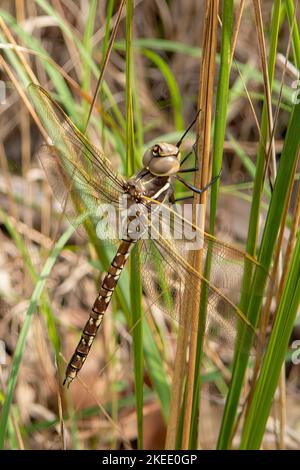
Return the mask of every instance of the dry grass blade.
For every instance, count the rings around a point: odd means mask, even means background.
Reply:
[[[199,161],[202,163],[201,172],[196,174],[195,183],[196,187],[204,187],[209,180],[209,168],[212,104],[216,49],[218,16],[218,1],[206,3],[205,23],[202,42],[203,46],[203,52],[200,76],[198,108],[203,111],[199,116],[198,135],[202,136],[197,141],[197,153]],[[174,448],[179,419],[179,408],[178,403],[181,403],[181,397],[183,382],[185,359],[185,354],[187,342],[186,332],[181,329],[179,331],[172,393],[171,406],[174,405],[172,414],[168,426],[168,431],[166,445],[167,448]],[[189,445],[191,417],[193,400],[194,378],[195,363],[197,344],[197,332],[192,332],[189,345],[189,360],[185,407],[182,440],[182,449],[188,449]],[[183,317],[193,316],[194,324],[198,324],[199,304],[199,298],[191,299],[190,294],[185,297]],[[201,270],[201,252],[193,260],[193,266],[199,273]],[[206,193],[203,193],[200,197],[200,203],[205,205]],[[199,202],[198,198],[195,198],[195,204]]]
[[[44,129],[41,125],[40,121],[35,111],[19,83],[15,78],[13,74],[8,66],[4,60],[0,55],[0,63],[3,67],[8,76],[12,82],[15,86],[17,90],[25,105],[29,111],[31,115],[39,129],[45,140],[47,140],[47,134]]]
[[[233,37],[232,41],[232,45],[231,62],[232,63],[236,47],[236,45],[238,37],[241,21],[242,18],[245,5],[245,0],[241,0],[239,5],[237,17],[234,29]]]
[[[16,54],[23,66],[25,71],[33,82],[36,82],[36,78],[32,70],[22,54],[20,49],[16,48]],[[15,42],[14,38],[1,17],[0,18],[0,26],[5,35],[10,43],[15,46],[17,46],[16,42]]]
[[[209,180],[210,174],[211,123],[213,107],[214,79],[215,75],[215,67],[217,44],[218,18],[218,1],[207,2],[207,20],[205,27],[203,41],[203,57],[201,66],[198,101],[198,108],[204,111],[199,117],[197,133],[202,137],[197,142],[197,152],[199,163],[202,163],[201,171],[197,172],[195,176],[195,186],[202,188],[206,186]],[[184,418],[182,444],[182,449],[189,449],[191,419],[193,402],[194,380],[198,335],[196,332],[192,332],[189,345],[189,356],[187,386],[186,399],[186,407]],[[188,306],[193,308],[185,313],[197,319],[196,324],[203,319],[198,318],[199,314],[200,298],[195,297]],[[193,265],[200,273],[202,269],[202,251],[200,250],[195,252],[193,259]],[[206,207],[207,191],[194,198],[194,208],[199,202],[204,209]],[[204,229],[204,215],[205,211],[203,209],[203,218],[200,223]]]
[[[252,396],[255,389],[255,385],[261,365],[261,358],[263,354],[262,345],[266,343],[267,329],[270,324],[271,306],[274,296],[277,290],[276,306],[279,304],[282,291],[282,288],[278,287],[277,279],[279,274],[278,269],[282,252],[282,242],[283,242],[286,220],[290,203],[293,188],[293,184],[290,184],[288,198],[285,207],[276,247],[271,275],[271,281],[268,296],[264,305],[261,317],[261,322],[259,330],[260,337],[260,341],[258,345],[258,352],[255,363],[252,382],[249,399],[247,404],[246,413],[251,404]],[[288,259],[285,259],[285,265],[282,274],[280,284],[282,286],[284,282],[286,274],[288,271]],[[299,214],[296,208],[294,222],[299,223]],[[291,234],[293,237],[293,245],[295,242],[296,230],[291,230]],[[297,166],[295,163],[294,174],[295,174]],[[297,207],[299,208],[299,197]],[[293,224],[293,228],[295,228],[295,224]],[[281,389],[281,397],[283,392]]]
[[[272,164],[272,170],[271,172],[273,180],[275,178],[276,166],[275,146],[274,137],[272,130],[274,125],[273,122],[272,108],[270,86],[270,82],[269,78],[268,69],[266,49],[263,28],[263,24],[260,0],[253,0],[256,22],[258,42],[259,42],[259,49],[261,56],[261,62],[263,74],[264,82],[264,88],[266,100],[266,105],[268,120],[267,118],[270,143],[270,156]],[[267,169],[269,163],[267,160],[266,165]]]
[[[125,4],[126,0],[122,0],[119,7],[117,14],[116,20],[109,42],[108,46],[102,65],[101,70],[93,98],[89,111],[89,112],[84,128],[83,133],[85,133],[88,126],[91,115],[100,90],[105,71],[108,63],[111,52],[116,36],[117,32],[121,19],[123,8]]]

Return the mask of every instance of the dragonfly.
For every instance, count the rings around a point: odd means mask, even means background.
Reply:
[[[187,318],[182,318],[184,291],[199,295],[205,289],[207,296],[206,330],[212,335],[222,335],[226,338],[236,332],[238,321],[242,322],[245,328],[254,335],[256,331],[238,305],[237,292],[243,292],[243,274],[246,263],[252,269],[260,269],[259,263],[245,252],[208,234],[186,218],[182,211],[174,210],[174,180],[178,179],[194,192],[200,193],[207,190],[215,181],[217,176],[204,188],[196,188],[180,177],[189,169],[183,167],[187,157],[181,157],[180,145],[191,125],[177,144],[158,142],[143,154],[143,168],[128,180],[114,169],[109,159],[80,131],[46,90],[36,84],[30,84],[28,90],[39,117],[52,142],[42,146],[38,155],[54,194],[60,203],[69,220],[73,221],[78,211],[87,211],[91,219],[99,220],[99,207],[110,205],[118,216],[124,212],[124,196],[130,210],[137,205],[139,209],[127,217],[127,224],[122,232],[115,230],[110,232],[110,237],[118,242],[117,251],[104,277],[75,351],[67,366],[64,384],[69,386],[83,366],[107,310],[121,274],[133,247],[138,247],[144,292],[150,301],[186,327],[195,328]],[[182,227],[185,223],[201,242],[203,259],[210,257],[210,270],[208,279],[189,263],[190,235],[182,237]],[[171,217],[167,217],[168,223],[172,220],[171,229],[161,217],[155,227],[153,214],[157,214],[161,208]],[[109,231],[113,224],[108,223]]]

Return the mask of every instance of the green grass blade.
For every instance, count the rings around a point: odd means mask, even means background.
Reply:
[[[56,243],[52,252],[46,261],[36,285],[30,301],[29,307],[26,313],[25,319],[21,330],[14,354],[10,375],[8,381],[7,391],[2,411],[0,423],[0,449],[3,449],[4,445],[10,408],[12,403],[14,393],[18,374],[24,351],[27,337],[33,316],[36,311],[39,299],[40,299],[45,283],[54,265],[56,260],[66,243],[75,231],[74,227],[69,227]]]
[[[178,131],[182,131],[184,128],[184,124],[182,116],[182,104],[180,92],[175,78],[170,68],[164,60],[157,54],[151,50],[143,49],[142,51],[144,55],[150,59],[159,69],[164,77],[168,86],[170,93],[172,108],[174,112],[174,116],[175,126]]]
[[[258,260],[267,271],[269,270],[285,204],[288,196],[291,175],[293,175],[293,168],[298,154],[300,142],[300,103],[294,108],[291,116],[281,157],[274,189],[268,212],[263,234]],[[234,363],[232,381],[227,400],[218,444],[220,448],[227,448],[229,444],[231,437],[244,376],[248,361],[247,350],[250,350],[250,341],[244,343],[244,353],[236,353]],[[250,297],[244,300],[248,302],[248,318],[252,325],[256,325],[258,320],[259,315],[262,302],[262,297],[267,279],[263,271],[256,270],[253,280]]]
[[[264,103],[262,116],[261,131],[261,137],[257,159],[252,200],[248,230],[248,234],[246,252],[253,256],[256,256],[256,249],[259,225],[261,200],[263,185],[263,179],[265,159],[265,144],[267,140],[268,124],[268,120],[266,103]],[[247,363],[247,354],[243,355],[242,363],[239,366],[239,353],[234,361],[233,371],[234,377],[227,398],[218,441],[218,448],[225,449],[230,445],[233,428],[235,422],[239,398],[243,382],[243,377]],[[274,4],[271,29],[270,42],[270,52],[268,64],[268,69],[270,83],[269,84],[271,92],[274,74],[275,59],[279,26],[281,5],[281,1],[277,0]],[[248,265],[245,266],[244,281],[245,285],[250,284],[252,272]],[[249,296],[242,296],[240,306],[242,311],[247,311]],[[269,263],[263,266],[269,267]],[[243,330],[239,334],[243,335]],[[239,344],[241,339],[238,339]]]
[[[89,8],[86,25],[83,38],[83,46],[88,56],[92,58],[92,50],[93,46],[92,39],[97,8],[97,0],[92,0],[89,4]],[[91,71],[89,62],[84,58],[82,67],[83,71],[82,82],[82,89],[87,93],[91,93]],[[89,103],[85,100],[83,100],[82,107],[82,119],[85,124],[89,113]]]
[[[132,326],[134,326],[132,334],[133,340],[134,373],[135,381],[136,409],[137,417],[138,439],[138,448],[142,450],[143,444],[143,328],[141,299],[142,291],[140,272],[140,255],[138,250],[135,246],[131,253],[130,266],[130,292],[132,315]],[[133,4],[132,0],[127,0],[126,7],[126,148],[127,176],[130,176],[135,171],[134,150],[134,129],[133,106],[133,66],[132,43],[132,30]]]
[[[161,408],[164,420],[167,422],[169,414],[170,408],[170,385],[167,378],[167,373],[163,365],[163,361],[159,351],[156,344],[154,340],[146,318],[145,317],[143,323],[144,349],[145,361],[149,375],[152,381],[154,389],[159,399],[161,404]]]
[[[48,53],[32,35],[23,30],[12,16],[4,10],[0,10],[0,16],[5,22],[15,33],[20,40],[30,48],[46,57],[43,61],[43,66],[47,72],[54,86],[59,93],[61,101],[63,102],[67,111],[70,116],[75,116],[75,108],[72,96],[66,84],[64,79],[56,68],[51,63],[47,61],[47,58],[51,59]],[[6,54],[10,59],[23,83],[26,88],[31,80],[32,79],[28,79],[27,75],[24,76],[23,65],[19,64],[19,61],[12,62],[12,56],[13,52],[7,50]]]
[[[272,404],[273,399],[279,379],[292,331],[295,323],[300,301],[300,233],[298,233],[298,237],[292,260],[290,265],[285,288],[278,307],[270,339],[264,359],[261,371],[256,386],[250,408],[245,420],[241,444],[241,449],[259,449],[261,443]]]
[[[222,160],[226,126],[226,122],[228,103],[229,85],[231,58],[231,42],[233,18],[233,0],[224,0],[222,9],[223,13],[222,18],[222,38],[220,58],[221,58],[218,82],[216,107],[217,111],[216,115],[215,124],[213,150],[213,161],[212,176],[219,174],[222,166]],[[201,288],[200,310],[199,317],[201,321],[199,328],[198,340],[195,369],[195,375],[194,396],[192,414],[192,422],[190,440],[190,448],[197,448],[198,426],[198,422],[200,399],[200,384],[201,370],[202,352],[205,328],[206,308],[208,300],[208,293],[206,288]],[[211,187],[210,218],[210,234],[214,234],[215,219],[217,207],[217,201],[219,186],[219,180]],[[205,267],[204,278],[210,279],[211,264],[212,260],[208,250]]]
[[[192,57],[201,58],[201,49],[197,47],[193,47],[185,44],[174,41],[167,40],[142,38],[143,39],[137,39],[133,41],[133,47],[140,51],[143,48],[169,52],[175,52],[179,54],[187,55]],[[249,79],[253,80],[259,84],[263,83],[261,71],[247,63],[245,64],[238,61],[234,62],[231,69],[237,70],[237,66],[244,77],[248,75]],[[282,91],[282,99],[289,103],[292,93],[291,88],[284,84]],[[114,44],[114,49],[124,51],[125,47],[124,41],[116,41]],[[281,88],[281,82],[275,79],[273,89],[276,94],[279,95]],[[218,54],[216,58],[216,63],[220,65],[220,57]]]
[[[130,286],[132,317],[132,327],[134,327],[132,334],[133,342],[134,373],[135,379],[136,410],[137,414],[138,440],[138,448],[143,449],[143,388],[144,380],[143,373],[144,365],[143,342],[143,315],[141,302],[142,290],[140,271],[140,255],[136,245],[131,253]]]

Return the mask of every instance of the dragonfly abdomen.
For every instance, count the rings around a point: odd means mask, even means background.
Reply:
[[[95,301],[88,320],[84,328],[79,342],[66,370],[66,376],[64,382],[68,387],[73,380],[74,380],[84,363],[92,345],[95,337],[99,328],[102,323],[104,314],[107,309],[121,273],[126,263],[129,253],[134,241],[130,240],[122,240],[118,250],[103,280],[98,296]]]

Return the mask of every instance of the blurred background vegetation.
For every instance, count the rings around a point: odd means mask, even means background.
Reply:
[[[78,381],[67,391],[61,387],[64,370],[97,292],[101,275],[108,266],[115,248],[96,246],[92,237],[81,237],[70,228],[52,194],[44,173],[35,155],[45,138],[32,115],[25,87],[33,80],[38,81],[56,99],[79,128],[83,131],[101,68],[105,69],[100,91],[87,133],[92,142],[104,151],[116,169],[127,176],[140,167],[143,151],[157,141],[177,142],[197,113],[204,27],[208,27],[208,3],[220,3],[216,39],[216,60],[212,109],[212,159],[217,154],[221,157],[223,170],[214,220],[214,234],[244,249],[249,248],[251,225],[259,228],[252,254],[256,256],[271,204],[278,163],[283,152],[293,158],[285,176],[286,187],[278,185],[274,195],[288,203],[278,215],[278,230],[281,234],[278,286],[283,272],[290,278],[284,305],[279,298],[270,305],[271,317],[275,312],[291,313],[276,364],[271,350],[261,376],[261,388],[265,374],[274,374],[274,388],[279,381],[279,388],[267,390],[264,406],[257,389],[253,404],[266,408],[269,414],[258,423],[255,410],[249,409],[245,427],[234,426],[223,409],[230,384],[232,353],[222,349],[208,348],[202,360],[200,410],[191,429],[191,448],[219,448],[300,448],[299,367],[292,363],[285,347],[291,333],[296,340],[300,331],[295,320],[299,301],[299,248],[297,243],[299,204],[297,161],[299,151],[300,121],[299,106],[296,102],[300,65],[299,10],[297,1],[253,1],[139,0],[132,2],[93,0],[2,0],[0,6],[0,76],[7,95],[0,104],[0,338],[5,344],[4,360],[0,368],[0,403],[2,407],[0,426],[0,443],[4,448],[49,449],[71,448],[78,449],[163,448],[170,414],[171,386],[178,328],[153,307],[134,338],[129,295],[135,287],[127,272],[122,276],[117,295]],[[257,176],[263,141],[269,142],[273,159],[258,184]],[[193,128],[184,142],[184,151],[188,152],[197,138]],[[259,206],[257,226],[250,215],[256,200]],[[249,438],[255,422],[259,429],[255,443]],[[249,391],[246,379],[240,403],[244,403]],[[262,200],[255,199],[255,184],[261,186]],[[276,256],[275,239],[269,258]],[[237,406],[232,419],[238,418],[241,408]],[[284,372],[280,373],[283,358],[287,362]],[[185,196],[181,186],[177,187],[178,196]],[[207,208],[207,229],[212,227]],[[219,162],[214,162],[212,171],[216,174]]]

